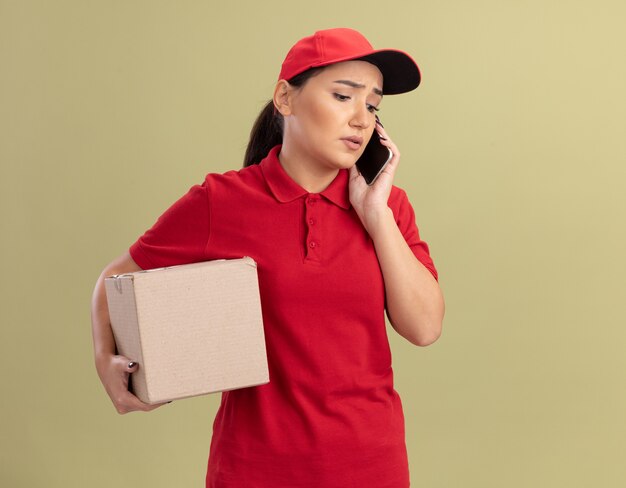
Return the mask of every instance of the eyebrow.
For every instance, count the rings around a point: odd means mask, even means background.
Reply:
[[[339,83],[344,84],[350,86],[354,88],[365,88],[365,85],[357,83],[353,81],[349,80],[335,80],[334,83]],[[377,88],[375,86],[372,91],[376,94],[382,97],[383,95],[383,91]]]

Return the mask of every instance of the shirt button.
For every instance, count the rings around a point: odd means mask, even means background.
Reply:
[[[308,222],[310,225],[314,225],[315,224],[315,220],[312,218],[311,217],[308,221]]]
[[[314,203],[318,200],[316,199],[311,197],[307,199],[307,203],[310,205],[316,204]]]
[[[315,248],[317,245],[318,244],[314,241],[311,241],[309,244],[309,245],[311,248]]]

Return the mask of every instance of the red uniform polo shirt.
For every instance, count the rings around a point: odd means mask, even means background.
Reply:
[[[270,378],[269,384],[224,392],[214,422],[206,479],[207,488],[408,488],[409,478],[402,403],[393,386],[392,360],[386,331],[384,282],[373,243],[350,204],[348,189],[348,170],[342,170],[324,191],[314,194],[306,191],[290,178],[279,163],[279,144],[257,165],[220,174],[208,174],[202,184],[195,185],[175,203],[130,248],[130,254],[141,268],[146,269],[217,259],[251,256],[257,265]],[[394,186],[388,201],[400,230],[413,253],[438,278],[426,243],[420,239],[412,208],[404,191]]]

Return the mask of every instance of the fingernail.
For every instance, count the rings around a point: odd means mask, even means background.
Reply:
[[[387,140],[387,138],[383,137],[379,137],[380,140]]]
[[[137,363],[132,361],[128,363],[128,368],[133,368]]]

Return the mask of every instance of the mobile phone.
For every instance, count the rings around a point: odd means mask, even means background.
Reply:
[[[361,156],[356,163],[357,168],[364,178],[368,185],[372,185],[393,156],[392,152],[388,147],[383,145],[380,141],[380,136],[378,132],[375,128],[373,133]]]

